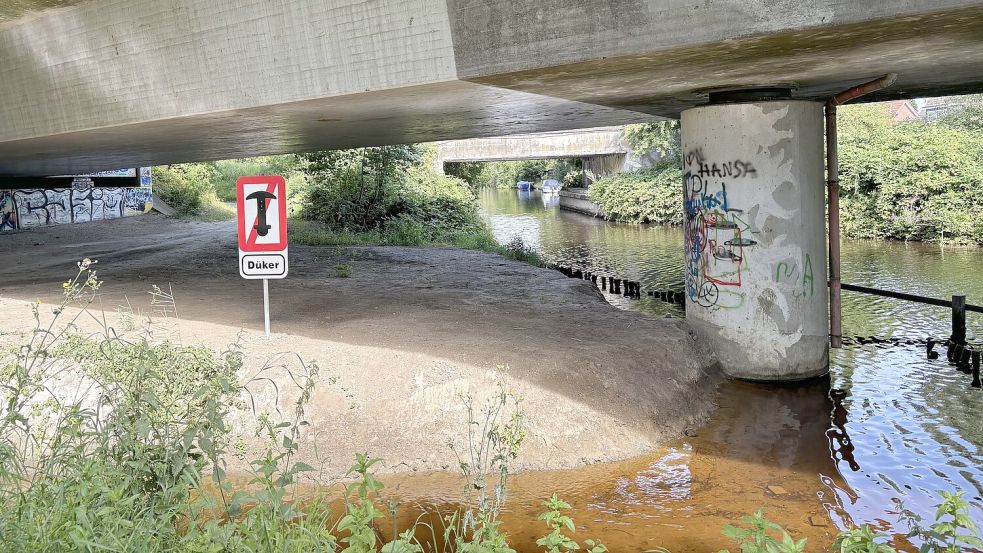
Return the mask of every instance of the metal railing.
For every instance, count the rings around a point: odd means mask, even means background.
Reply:
[[[983,313],[983,306],[967,304],[965,295],[953,295],[951,300],[940,299],[904,293],[851,284],[841,283],[841,288],[845,290],[930,305],[949,308],[952,312],[952,340],[959,342],[965,342],[966,336],[966,312],[974,312]]]
[[[980,374],[983,349],[968,345],[966,341],[966,312],[983,313],[983,306],[967,304],[965,295],[954,295],[948,300],[851,284],[840,283],[842,290],[884,297],[950,309],[952,313],[952,333],[949,338],[938,340],[930,338],[924,340],[928,359],[937,359],[940,355],[933,350],[937,344],[947,348],[947,361],[961,372],[972,375],[972,387],[983,388]],[[683,291],[665,290],[643,290],[641,283],[573,267],[547,264],[548,268],[556,270],[571,278],[587,280],[600,290],[615,294],[623,294],[627,298],[638,299],[645,295],[676,304],[685,310],[685,295]],[[893,341],[875,337],[865,338],[861,337],[854,340],[857,344],[872,343],[887,343]],[[899,341],[910,345],[914,342],[909,339]]]
[[[983,354],[979,348],[968,346],[966,339],[966,312],[983,313],[983,306],[968,304],[965,295],[954,295],[948,300],[898,292],[851,284],[841,283],[841,289],[866,294],[935,306],[949,308],[951,312],[952,322],[952,335],[946,340],[937,342],[931,339],[927,340],[926,349],[929,359],[935,359],[939,355],[933,350],[936,344],[947,346],[947,361],[954,366],[961,372],[972,375],[972,386],[976,388],[982,388],[980,372],[981,358]]]

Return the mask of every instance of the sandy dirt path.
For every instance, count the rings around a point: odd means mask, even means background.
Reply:
[[[262,336],[262,288],[259,281],[244,281],[238,276],[234,223],[189,222],[150,215],[81,225],[56,226],[0,236],[0,250],[6,262],[0,270],[0,309],[5,314],[0,330],[8,343],[31,324],[28,301],[55,302],[76,261],[86,256],[99,260],[99,276],[104,282],[100,303],[108,312],[128,303],[136,312],[149,310],[149,286],[173,287],[179,318],[163,321],[157,336],[219,348],[235,340],[240,331],[249,362],[258,364],[280,352],[294,352],[316,362],[339,382],[320,386],[309,413],[312,424],[307,446],[317,443],[324,477],[342,473],[357,450],[388,459],[388,471],[443,469],[456,464],[445,442],[466,432],[459,393],[487,393],[500,380],[521,396],[530,434],[518,463],[525,468],[562,468],[632,457],[704,421],[712,409],[713,389],[719,380],[712,359],[679,319],[654,319],[610,307],[588,283],[491,254],[450,249],[290,246],[290,277],[271,283],[273,337]],[[335,265],[349,265],[351,278],[336,277]],[[501,364],[510,367],[505,377],[493,370]]]

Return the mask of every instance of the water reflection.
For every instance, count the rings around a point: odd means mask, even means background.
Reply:
[[[560,198],[558,193],[543,193],[541,195],[544,207],[548,209],[550,208],[559,207]]]
[[[677,486],[691,498],[682,513],[696,513],[716,508],[736,514],[742,493],[751,495],[745,506],[752,512],[761,495],[749,492],[769,471],[782,475],[780,488],[797,490],[775,506],[778,511],[807,512],[824,510],[837,526],[867,522],[889,531],[897,521],[894,499],[930,521],[934,516],[935,490],[963,490],[972,502],[971,517],[983,521],[983,392],[970,388],[970,379],[940,359],[926,355],[924,341],[930,337],[941,338],[949,334],[950,313],[945,309],[844,292],[843,323],[845,335],[920,340],[920,345],[858,345],[831,351],[831,389],[760,389],[729,382],[721,391],[721,410],[697,443],[680,444],[672,451],[620,475],[585,473],[620,485],[598,497],[584,498],[583,507],[595,510],[591,516],[622,529],[628,516],[633,537],[651,526],[634,529],[639,500],[656,512],[677,500],[657,491]],[[639,281],[645,289],[681,289],[683,284],[683,240],[678,229],[614,224],[545,206],[538,191],[521,198],[515,191],[484,190],[480,202],[496,237],[503,243],[518,235],[550,262]],[[983,280],[978,278],[983,256],[979,249],[943,249],[936,245],[851,241],[843,243],[843,281],[934,297],[966,294],[971,303],[983,303]],[[679,308],[654,298],[630,299],[607,293],[610,303],[654,316],[684,316]],[[983,339],[983,317],[969,315],[967,334],[970,341]],[[720,488],[715,497],[697,492],[707,481]],[[799,517],[794,523],[800,531],[815,533],[815,526]],[[672,520],[659,523],[658,532],[680,523],[678,511]],[[575,478],[576,482],[595,490],[598,485]],[[714,476],[701,475],[712,463]],[[678,468],[683,458],[689,477]],[[736,404],[723,408],[729,396]]]
[[[481,192],[481,203],[484,215],[497,239],[502,243],[507,243],[517,237],[540,252],[544,259],[550,262],[641,282],[643,288],[657,290],[683,290],[683,260],[679,231],[674,229],[654,228],[609,223],[599,219],[558,209],[558,195],[550,203],[550,207],[544,207],[541,192],[521,193],[510,190],[499,191],[486,189]],[[647,296],[637,300],[630,300],[619,294],[605,294],[608,301],[620,307],[638,309],[649,314],[660,316],[682,316],[684,312],[675,305]]]
[[[832,458],[836,460],[841,460],[847,463],[852,471],[859,471],[860,467],[854,456],[854,446],[845,427],[848,413],[842,403],[847,394],[842,390],[831,390],[830,395],[834,403],[831,419],[834,426],[825,432],[830,441],[830,450]]]

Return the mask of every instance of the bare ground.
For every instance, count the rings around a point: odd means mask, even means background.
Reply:
[[[32,324],[28,301],[57,302],[63,282],[82,256],[99,260],[99,276],[104,282],[100,303],[108,313],[128,304],[135,311],[147,311],[151,284],[173,287],[179,316],[157,323],[156,336],[220,349],[240,337],[250,367],[255,368],[280,353],[295,353],[323,369],[308,415],[312,427],[303,440],[304,460],[321,468],[324,479],[342,475],[358,451],[387,459],[387,472],[454,468],[457,461],[445,444],[466,434],[465,416],[459,394],[488,395],[498,381],[522,397],[529,435],[519,459],[520,469],[564,468],[637,456],[707,419],[718,377],[712,359],[679,319],[654,319],[610,307],[588,283],[488,253],[447,249],[290,246],[290,276],[271,283],[273,336],[262,336],[262,283],[239,278],[234,223],[189,222],[148,215],[89,224],[52,227],[0,235],[0,251],[7,263],[0,269],[0,342],[11,343]],[[351,278],[336,277],[335,265],[350,265]],[[493,369],[507,364],[505,375]]]

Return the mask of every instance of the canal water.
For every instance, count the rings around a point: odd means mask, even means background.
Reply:
[[[723,525],[759,508],[798,537],[809,537],[811,550],[824,550],[839,529],[866,522],[893,536],[898,547],[912,548],[902,537],[908,528],[898,520],[902,507],[932,521],[939,490],[962,491],[971,503],[971,516],[983,527],[983,391],[970,388],[970,378],[946,364],[944,349],[940,359],[928,360],[923,340],[949,335],[950,316],[948,310],[844,291],[844,336],[884,338],[877,343],[855,344],[832,352],[830,379],[807,386],[786,387],[727,382],[719,389],[719,409],[710,424],[650,455],[624,462],[568,471],[521,474],[515,480],[505,521],[510,533],[522,543],[544,533],[534,520],[543,498],[556,491],[573,505],[579,539],[600,535],[613,551],[643,552],[662,545],[673,551],[713,551],[729,545],[719,532]],[[518,237],[552,263],[641,282],[643,290],[683,290],[683,236],[679,229],[618,224],[559,210],[555,196],[544,198],[538,193],[486,189],[480,193],[482,210],[498,241],[507,243]],[[936,297],[965,293],[970,303],[983,303],[983,250],[875,241],[846,241],[843,246],[843,282]],[[610,303],[651,316],[683,317],[677,306],[644,296],[640,301],[607,294]],[[453,484],[436,482],[448,475],[432,475],[400,484],[422,504],[440,502],[439,494]],[[983,338],[983,316],[968,314],[970,342]]]

